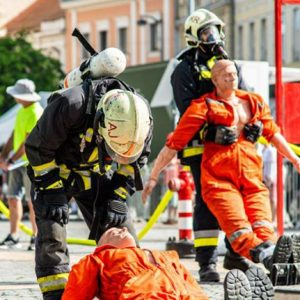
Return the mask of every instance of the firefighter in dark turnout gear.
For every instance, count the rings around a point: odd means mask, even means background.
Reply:
[[[26,151],[30,165],[29,172],[34,184],[35,197],[33,201],[36,215],[38,230],[36,245],[36,273],[41,290],[45,299],[52,300],[60,299],[68,277],[69,269],[69,257],[66,242],[66,225],[68,221],[68,202],[72,196],[76,201],[90,230],[90,238],[97,240],[107,228],[114,226],[126,226],[135,237],[135,233],[128,212],[126,197],[143,188],[139,170],[147,161],[150,151],[150,144],[152,137],[152,119],[150,110],[146,101],[125,83],[113,77],[104,77],[98,80],[86,79],[81,85],[55,92],[48,98],[48,105],[38,123],[29,136],[26,143]]]
[[[225,24],[214,14],[207,10],[203,9],[198,9],[191,14],[185,21],[185,37],[188,48],[179,54],[177,58],[180,62],[176,67],[171,77],[171,82],[173,89],[174,99],[181,117],[190,104],[192,100],[212,91],[214,88],[211,78],[211,69],[217,60],[222,59],[228,59],[228,55],[224,49],[224,37],[223,28]],[[194,245],[196,252],[196,261],[198,261],[200,268],[199,274],[201,282],[219,281],[220,277],[216,269],[219,228],[217,220],[207,207],[202,198],[200,180],[201,174],[200,167],[203,149],[200,131],[179,155],[182,164],[189,165],[192,172],[196,188],[196,197],[193,217],[194,239]],[[224,144],[229,143],[236,139],[236,135],[227,128],[223,126],[206,128],[205,138]],[[227,240],[226,242],[228,250],[225,256],[224,267],[229,269],[236,268],[247,269],[250,265],[250,261],[235,254],[231,248]],[[239,75],[239,89],[248,89],[240,73]],[[249,126],[249,134],[253,134],[253,127],[251,123]],[[256,139],[260,136],[254,133]]]

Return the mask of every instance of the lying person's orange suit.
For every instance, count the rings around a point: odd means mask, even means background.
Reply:
[[[276,241],[272,224],[272,218],[267,189],[262,180],[262,160],[255,148],[255,144],[247,140],[241,130],[240,135],[237,142],[230,145],[220,145],[213,142],[204,142],[204,151],[202,161],[202,176],[201,180],[203,197],[209,208],[219,221],[220,226],[229,240],[235,252],[251,259],[249,251],[259,245],[264,241]],[[205,123],[219,125],[232,126],[235,122],[236,115],[234,105],[220,99],[212,92],[194,101],[182,118],[174,133],[168,140],[166,146],[175,150],[181,150]],[[279,129],[272,119],[269,108],[258,94],[236,90],[236,97],[248,105],[252,118],[246,123],[254,123],[260,120],[263,124],[263,130],[262,134],[269,142]]]
[[[119,249],[109,245],[104,245],[96,249],[94,253],[85,257],[77,264],[73,266],[63,296],[62,300],[92,300],[96,296],[103,300],[124,300],[143,299],[152,300],[156,299],[169,300],[208,300],[195,280],[187,270],[180,264],[178,256],[175,251],[149,251],[150,255],[154,258],[154,264],[149,261],[147,251],[136,247]]]

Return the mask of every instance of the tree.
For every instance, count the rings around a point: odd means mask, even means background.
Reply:
[[[61,65],[59,61],[55,59],[46,56],[39,50],[34,49],[30,43],[26,41],[26,34],[20,32],[15,38],[5,37],[0,39],[0,115],[15,104],[14,100],[6,94],[6,90],[7,86],[14,85],[17,80],[23,78],[27,78],[32,80],[35,82],[37,91],[52,91],[58,89],[60,80],[63,79],[64,74],[61,69]]]

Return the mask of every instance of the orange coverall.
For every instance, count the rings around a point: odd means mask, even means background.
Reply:
[[[210,141],[204,142],[204,151],[202,161],[201,181],[203,198],[210,210],[216,217],[220,226],[225,233],[235,252],[250,259],[250,250],[265,241],[277,241],[273,229],[268,190],[262,180],[262,160],[255,149],[255,145],[246,139],[242,131],[237,142],[230,145],[220,145]],[[182,150],[187,143],[202,127],[205,123],[217,125],[233,126],[236,114],[232,105],[216,96],[215,90],[193,101],[181,119],[173,134],[167,141],[166,145],[171,149]],[[251,114],[250,123],[257,121],[263,122],[263,135],[269,142],[279,129],[273,120],[268,106],[258,94],[237,90],[236,96],[249,102]]]
[[[146,254],[141,248],[124,248],[120,249],[109,245],[104,245],[96,249],[94,253],[83,258],[80,262],[73,266],[63,295],[62,300],[91,300],[95,297],[104,300],[124,300],[143,299],[152,300],[156,299],[169,300],[207,300],[199,285],[186,269],[180,264],[178,256],[175,251],[151,251],[156,264],[150,263]]]

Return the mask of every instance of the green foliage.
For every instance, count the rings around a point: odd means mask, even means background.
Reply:
[[[15,38],[5,37],[0,39],[0,115],[16,103],[11,97],[6,94],[6,90],[7,86],[14,85],[17,80],[23,78],[27,78],[33,80],[35,83],[37,91],[51,91],[57,89],[60,81],[64,75],[61,69],[61,65],[59,61],[55,59],[46,56],[39,50],[34,49],[30,43],[26,39],[26,35],[23,33],[19,33]]]

